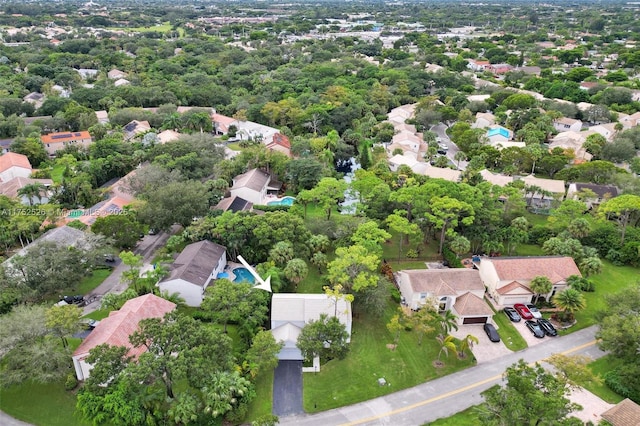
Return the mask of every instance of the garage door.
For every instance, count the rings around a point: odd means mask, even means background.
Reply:
[[[503,305],[507,306],[511,306],[517,303],[529,303],[531,300],[531,296],[526,295],[528,296],[516,296],[504,297],[503,301],[504,301]]]
[[[463,324],[483,324],[487,322],[488,318],[486,317],[468,317],[463,319]]]

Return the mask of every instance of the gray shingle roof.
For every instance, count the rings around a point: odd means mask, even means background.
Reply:
[[[187,245],[180,254],[174,261],[172,270],[169,276],[162,280],[163,282],[177,279],[181,279],[200,286],[205,286],[209,279],[210,275],[222,256],[225,256],[226,251],[225,247],[207,240]]]

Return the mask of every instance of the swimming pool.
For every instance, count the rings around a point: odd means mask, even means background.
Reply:
[[[243,267],[238,267],[240,268],[236,268],[232,271],[235,275],[234,283],[235,282],[237,283],[242,282],[247,282],[251,284],[255,284],[255,279],[251,273],[250,274],[249,270]]]
[[[267,202],[267,205],[275,205],[292,206],[295,200],[295,198],[290,196],[288,196],[281,199],[280,200]]]

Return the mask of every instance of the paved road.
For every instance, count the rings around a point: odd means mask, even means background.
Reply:
[[[596,347],[594,338],[597,327],[593,326],[562,337],[545,339],[545,343],[497,358],[493,361],[452,374],[418,386],[360,403],[315,414],[284,417],[280,419],[280,425],[299,425],[316,426],[339,425],[376,425],[415,426],[451,415],[482,402],[481,392],[500,382],[505,369],[522,358],[527,362],[540,362],[554,353],[583,354],[597,359],[605,354]]]
[[[444,123],[440,123],[432,127],[431,131],[435,132],[441,139],[443,143],[447,144],[448,148],[446,156],[449,158],[450,162],[460,170],[464,171],[468,165],[468,161],[462,161],[458,162],[454,157],[457,152],[460,151],[456,144],[450,140],[446,132],[447,127]]]

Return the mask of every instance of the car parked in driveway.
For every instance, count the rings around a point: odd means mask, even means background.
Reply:
[[[529,310],[524,304],[519,303],[514,305],[515,310],[517,311],[522,318],[526,320],[530,320],[534,318],[532,314]]]
[[[540,327],[544,332],[547,336],[557,336],[557,331],[553,325],[552,326],[551,322],[545,319],[538,319],[537,322]]]
[[[545,337],[545,333],[542,329],[540,325],[536,322],[529,320],[528,320],[524,322],[527,327],[536,338],[543,338]]]
[[[539,319],[542,318],[542,314],[541,313],[536,306],[530,303],[529,303],[525,305],[529,310],[535,319]]]
[[[490,340],[490,341],[495,342],[500,342],[500,337],[497,331],[493,325],[491,324],[485,323],[483,327],[485,332]]]
[[[517,311],[514,308],[510,307],[505,307],[504,310],[505,313],[510,320],[510,321],[515,322],[520,322],[521,318]]]

